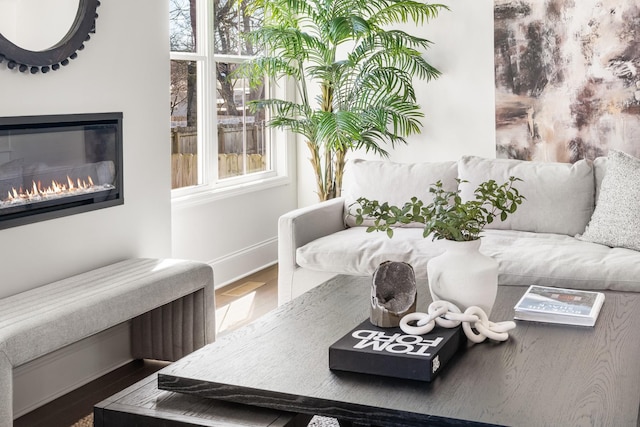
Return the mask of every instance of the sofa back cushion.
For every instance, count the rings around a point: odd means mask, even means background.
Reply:
[[[440,180],[447,191],[454,191],[457,187],[457,166],[455,161],[415,163],[398,163],[387,161],[370,161],[359,159],[353,159],[346,164],[343,180],[342,195],[345,200],[345,223],[349,226],[355,226],[355,218],[348,213],[355,213],[355,208],[350,206],[360,197],[364,197],[381,202],[387,202],[393,205],[402,206],[414,196],[422,200],[427,204],[431,202],[433,198],[429,190],[430,185]],[[371,225],[372,221],[364,221],[363,226]],[[407,226],[415,226],[422,227],[422,224],[411,224]]]
[[[493,178],[499,185],[513,176],[523,179],[514,185],[526,199],[516,212],[503,222],[498,219],[485,228],[507,229],[536,232],[566,234],[571,236],[584,232],[594,209],[595,181],[592,163],[583,159],[573,164],[524,161],[508,159],[487,159],[471,156],[465,156],[458,163],[458,177],[469,182],[460,184],[462,200],[474,199],[474,191],[480,183]]]

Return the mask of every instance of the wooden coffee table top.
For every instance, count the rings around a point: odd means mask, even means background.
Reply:
[[[467,422],[509,425],[637,425],[640,396],[640,294],[607,292],[605,302],[595,327],[580,327],[519,321],[509,340],[503,343],[487,342],[474,345],[459,353],[431,383],[344,372],[334,372],[328,369],[328,347],[369,315],[370,278],[338,276],[251,324],[197,351],[160,371],[158,379],[159,388],[217,399],[293,412],[331,416],[358,423],[385,426]],[[513,319],[513,307],[527,287],[500,287],[491,320],[498,321]],[[428,289],[424,286],[418,289],[418,311],[425,311],[430,301]]]

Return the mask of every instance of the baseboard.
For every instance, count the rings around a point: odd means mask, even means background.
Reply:
[[[277,263],[277,237],[270,239],[208,262],[213,267],[214,271],[215,288],[217,289],[222,287],[255,272]]]
[[[13,396],[14,418],[17,418],[53,400],[70,392],[131,361],[130,330],[130,322],[125,322],[95,335],[34,360],[18,367],[13,370],[13,381],[14,391]]]

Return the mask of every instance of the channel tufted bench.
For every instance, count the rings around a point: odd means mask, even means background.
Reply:
[[[213,341],[215,332],[215,316],[213,270],[209,265],[197,262],[171,259],[129,259],[17,294],[0,300],[0,426],[11,426],[13,422],[13,395],[12,372],[13,368],[126,321],[132,320],[132,356],[137,359],[144,358],[173,361]]]

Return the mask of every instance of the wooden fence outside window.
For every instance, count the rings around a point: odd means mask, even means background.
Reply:
[[[248,140],[247,155],[242,155],[242,130],[237,127],[222,127],[218,129],[219,150],[218,159],[218,174],[220,179],[242,175],[244,171],[244,164],[246,159],[246,173],[252,173],[267,170],[266,158],[262,141],[262,131],[259,126],[252,126],[247,129]],[[193,128],[175,128],[172,132],[172,189],[196,185],[198,184],[198,167],[197,134]]]

